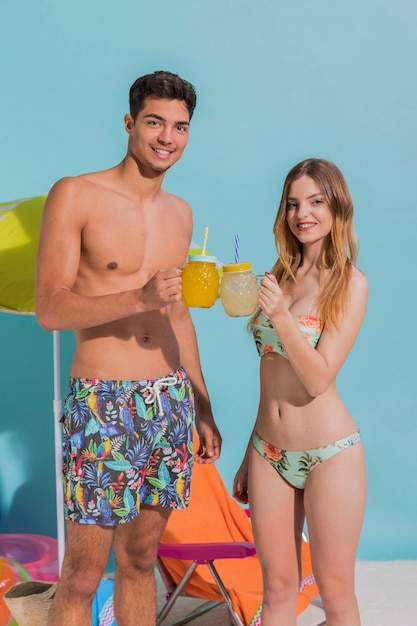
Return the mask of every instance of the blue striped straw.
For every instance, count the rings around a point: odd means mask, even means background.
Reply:
[[[237,233],[235,236],[235,263],[238,264],[239,262],[239,236]]]

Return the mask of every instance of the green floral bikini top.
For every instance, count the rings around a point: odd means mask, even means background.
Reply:
[[[251,326],[256,346],[260,357],[272,352],[280,355],[288,359],[288,357],[268,317],[261,311],[254,320]],[[316,348],[323,330],[324,324],[319,318],[306,315],[296,315],[294,319],[298,327],[310,345]]]

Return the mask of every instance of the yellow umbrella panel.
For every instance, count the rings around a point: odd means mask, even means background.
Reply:
[[[42,211],[46,200],[46,194],[20,200],[0,203],[0,309],[20,313],[34,313],[34,287],[36,260]]]

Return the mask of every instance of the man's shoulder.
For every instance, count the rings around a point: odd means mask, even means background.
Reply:
[[[108,176],[106,171],[85,173],[73,176],[67,176],[63,177],[54,183],[50,191],[50,195],[63,195],[68,197],[72,197],[82,195],[90,195],[95,193],[104,183]]]
[[[178,210],[186,212],[191,212],[191,207],[189,203],[183,198],[174,194],[170,193],[165,190],[161,188],[160,193],[163,200],[165,204],[169,204],[174,207]]]
[[[78,219],[84,222],[86,218],[85,211],[94,204],[99,184],[94,182],[94,175],[91,179],[89,174],[82,174],[80,175],[63,177],[55,182],[50,189],[44,209],[44,213],[64,216],[69,214],[74,221]]]
[[[82,191],[89,184],[89,174],[80,174],[82,175],[70,176],[66,176],[61,178],[54,183],[51,188],[50,192],[70,193],[74,193]]]

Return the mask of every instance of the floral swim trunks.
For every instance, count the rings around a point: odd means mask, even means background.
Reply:
[[[161,378],[135,381],[70,378],[70,392],[64,403],[63,428],[63,472],[65,516],[67,520],[85,524],[112,526],[128,522],[138,515],[141,503],[180,510],[188,506],[193,455],[192,430],[194,419],[194,398],[191,384],[184,368]]]

